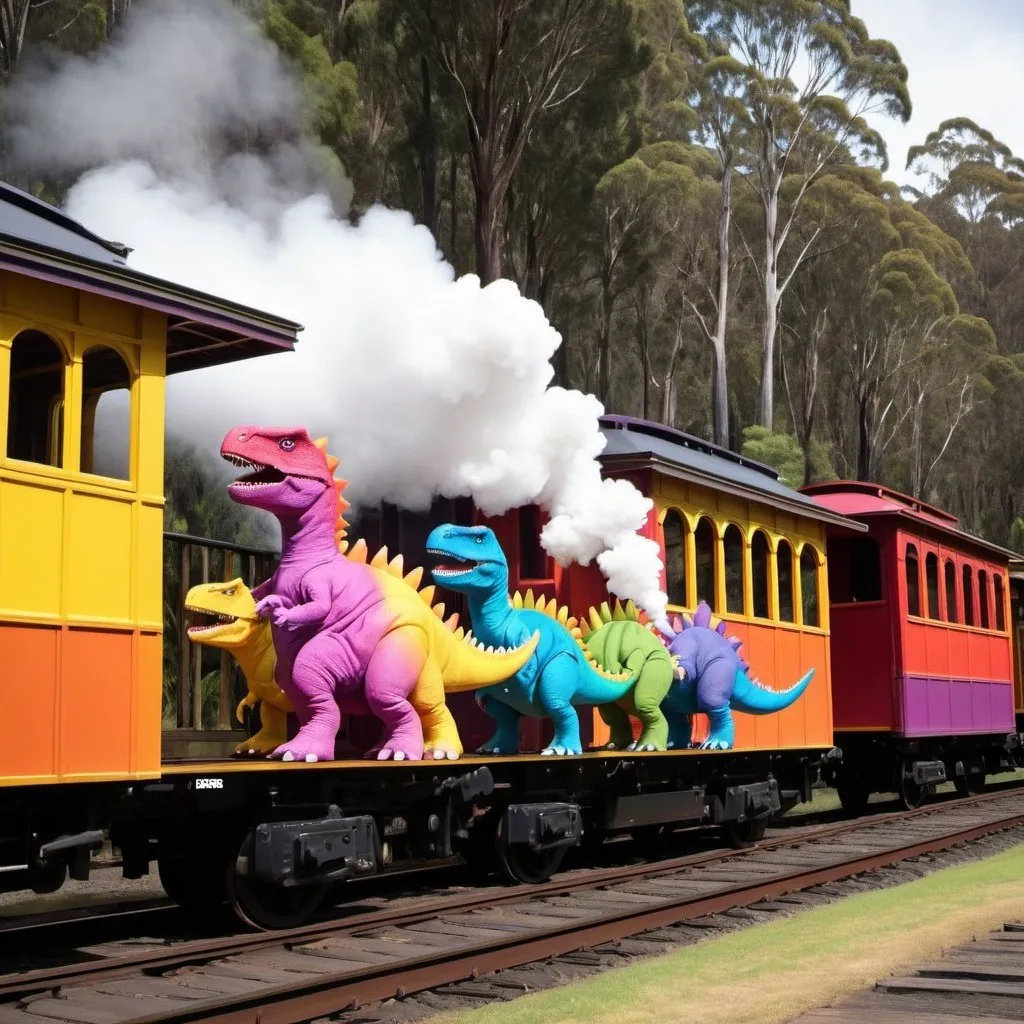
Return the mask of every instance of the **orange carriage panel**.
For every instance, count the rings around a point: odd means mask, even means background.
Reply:
[[[57,686],[61,631],[59,627],[0,624],[0,660],[4,674],[3,713],[0,717],[0,785],[16,782],[42,781],[53,778],[56,772],[56,719],[58,703]]]
[[[91,777],[122,776],[130,774],[134,723],[138,709],[135,702],[134,648],[137,642],[135,635],[131,632],[71,628],[66,630],[63,642],[60,679],[59,740],[58,772],[63,779]]]

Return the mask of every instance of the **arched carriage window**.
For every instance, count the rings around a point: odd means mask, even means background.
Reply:
[[[803,624],[807,626],[820,626],[819,607],[817,559],[813,547],[805,546],[801,552],[800,563],[803,620]]]
[[[769,618],[769,592],[770,586],[769,567],[770,549],[768,539],[762,530],[756,530],[753,535],[751,545],[752,586],[753,600],[753,616],[760,618]]]
[[[685,523],[679,511],[671,510],[666,514],[663,524],[663,533],[666,557],[666,580],[668,603],[678,605],[687,605],[686,584]]]
[[[728,525],[724,535],[724,547],[726,603],[727,612],[742,614],[744,610],[744,549],[742,532],[736,525]]]
[[[938,556],[933,552],[926,554],[926,582],[928,613],[929,618],[935,620],[940,619]]]
[[[793,623],[795,619],[794,600],[794,572],[793,568],[794,558],[792,545],[787,540],[783,539],[778,542],[777,555],[777,570],[779,590],[779,617],[781,621]]]
[[[83,357],[83,398],[80,465],[82,472],[118,479],[130,479],[131,395],[132,377],[127,365],[116,350],[106,346],[96,346],[87,350]]]
[[[973,580],[972,568],[968,565],[964,565],[962,573],[963,577],[963,591],[964,623],[969,626],[975,625],[974,607]]]
[[[1002,632],[1006,629],[1005,619],[1003,578],[1001,573],[996,573],[993,578],[995,605],[995,615],[996,629]]]
[[[951,559],[947,559],[944,566],[945,584],[946,615],[947,621],[955,623],[959,621],[957,610],[956,587],[956,572],[954,563]]]
[[[905,569],[907,600],[907,611],[909,615],[917,616],[921,615],[919,564],[916,546],[908,543],[905,550]]]
[[[698,523],[695,531],[696,581],[697,587],[696,602],[705,601],[712,611],[716,611],[716,542],[714,525],[708,517],[702,517]]]
[[[989,600],[989,584],[988,573],[984,570],[979,570],[978,576],[979,596],[980,626],[984,629],[988,629],[990,625]]]
[[[62,467],[64,389],[66,358],[60,346],[43,332],[27,329],[14,338],[11,349],[7,451],[8,458],[58,467]]]

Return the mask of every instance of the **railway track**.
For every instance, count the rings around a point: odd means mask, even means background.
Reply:
[[[500,970],[608,944],[628,936],[768,900],[961,844],[1024,824],[1024,795],[994,794],[815,830],[809,834],[781,837],[744,851],[721,851],[667,861],[587,872],[541,885],[469,893],[275,933],[261,933],[198,941],[116,958],[0,977],[0,1024],[38,1024],[39,1019],[110,1024],[168,1024],[191,1021],[256,1022],[267,1024],[307,1021],[383,999],[438,987]]]

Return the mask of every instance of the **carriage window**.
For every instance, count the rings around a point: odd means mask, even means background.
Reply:
[[[757,530],[753,535],[751,547],[752,567],[753,616],[761,618],[769,618],[769,561],[770,553],[768,539],[762,531]]]
[[[784,539],[779,541],[777,552],[777,562],[779,593],[779,617],[781,621],[795,623],[794,599],[793,549],[790,543]]]
[[[953,560],[947,559],[944,566],[945,584],[946,610],[947,621],[952,622],[958,622],[956,592],[956,572]]]
[[[742,533],[736,525],[729,525],[725,531],[724,542],[726,597],[726,612],[744,613],[744,557]]]
[[[716,611],[716,580],[715,547],[715,531],[711,520],[705,517],[699,520],[695,534],[697,602],[705,601],[712,611]]]
[[[547,556],[540,542],[540,537],[542,526],[540,509],[535,505],[523,506],[519,511],[519,573],[520,579],[538,580],[547,579],[549,575]]]
[[[920,616],[920,589],[919,566],[916,548],[913,544],[908,544],[905,553],[905,567],[907,598],[907,610],[909,615]]]
[[[967,565],[963,565],[963,589],[964,621],[966,625],[971,626],[975,625],[974,610],[973,581],[971,566]]]
[[[993,576],[995,604],[995,613],[996,629],[1000,631],[1005,631],[1004,587],[1002,573],[998,573]]]
[[[926,580],[928,611],[928,617],[935,620],[940,620],[939,580],[938,563],[938,556],[934,553],[928,553],[926,557]]]
[[[38,331],[28,329],[14,339],[11,350],[7,457],[14,459],[58,467],[62,466],[64,386],[66,360],[62,349],[46,335]]]
[[[829,594],[832,602],[838,604],[881,600],[882,593],[880,549],[877,541],[871,537],[838,537],[830,540],[827,547],[829,568]]]
[[[118,479],[130,479],[131,395],[131,375],[123,359],[115,349],[98,345],[86,351],[83,358],[83,397],[80,466],[82,472]]]
[[[663,527],[666,561],[666,580],[668,603],[678,605],[686,605],[685,527],[683,519],[679,512],[673,510],[668,512],[664,520]]]
[[[820,625],[819,616],[817,560],[813,548],[805,546],[801,553],[800,560],[800,566],[802,598],[803,624],[807,626],[816,626]]]
[[[980,626],[984,629],[988,629],[990,624],[989,603],[989,586],[988,575],[985,570],[980,570],[978,574],[980,617]]]

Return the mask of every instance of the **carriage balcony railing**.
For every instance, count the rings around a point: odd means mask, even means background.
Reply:
[[[164,533],[164,575],[163,712],[163,730],[223,731],[241,728],[235,717],[235,709],[248,690],[244,678],[231,653],[191,643],[188,638],[185,599],[190,588],[200,583],[240,578],[251,588],[272,574],[278,558],[278,552],[175,533]]]

